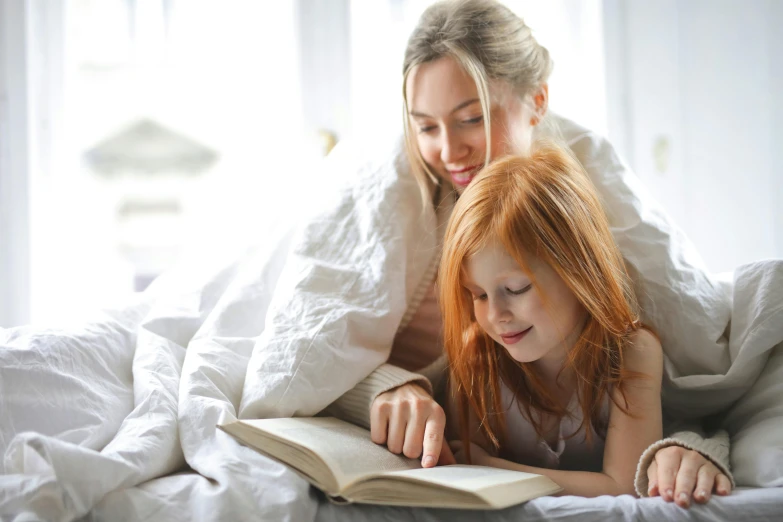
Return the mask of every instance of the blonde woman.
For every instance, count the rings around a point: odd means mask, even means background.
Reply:
[[[605,141],[548,111],[549,96],[547,82],[553,65],[547,50],[536,42],[525,22],[500,3],[490,0],[442,1],[426,9],[408,42],[403,67],[403,99],[407,157],[426,205],[435,210],[434,230],[443,230],[454,201],[482,168],[500,155],[511,154],[526,156],[538,137],[557,135],[570,145],[578,161],[591,163],[587,171],[592,177],[604,175],[601,169],[613,170],[622,169]],[[423,467],[455,461],[444,440],[445,412],[431,396],[431,382],[420,372],[442,354],[441,318],[434,292],[438,252],[433,252],[420,272],[410,274],[417,291],[403,297],[406,308],[395,335],[388,360],[335,403],[331,410],[354,422],[370,426],[374,442],[386,445],[392,452],[422,459]],[[656,495],[685,507],[693,501],[705,503],[713,492],[728,494],[733,486],[728,464],[728,438],[724,431],[709,440],[696,431],[682,431],[650,447],[639,462],[636,485],[639,495]]]

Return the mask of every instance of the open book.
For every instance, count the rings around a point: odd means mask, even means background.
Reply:
[[[480,466],[458,465],[422,468],[419,460],[393,454],[383,447],[373,443],[367,430],[334,418],[316,417],[234,421],[218,427],[246,445],[288,465],[335,501],[390,505],[478,509],[499,509],[561,491],[560,487],[545,476]]]

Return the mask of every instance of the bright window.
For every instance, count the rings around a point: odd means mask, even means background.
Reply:
[[[57,144],[54,158],[35,179],[32,212],[32,321],[40,323],[63,320],[63,315],[94,309],[145,287],[154,277],[171,266],[186,249],[207,257],[263,234],[276,215],[285,210],[286,197],[306,173],[305,164],[320,155],[317,145],[303,133],[299,78],[295,7],[293,0],[271,2],[186,0],[67,0],[64,5],[63,87],[42,93],[61,103],[61,122],[51,142]]]

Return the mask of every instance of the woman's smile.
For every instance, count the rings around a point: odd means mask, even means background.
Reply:
[[[483,166],[483,164],[477,164],[479,165],[474,165],[460,169],[447,169],[454,184],[464,187],[468,185]]]

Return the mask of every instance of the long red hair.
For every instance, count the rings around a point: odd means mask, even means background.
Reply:
[[[640,327],[638,307],[623,260],[611,234],[605,214],[592,183],[579,163],[567,153],[555,147],[546,147],[527,157],[508,157],[497,160],[482,171],[459,198],[447,227],[438,279],[444,326],[444,343],[449,362],[452,387],[456,394],[463,443],[469,448],[469,408],[477,416],[483,434],[501,452],[505,435],[505,418],[500,397],[501,379],[515,395],[521,410],[541,437],[541,413],[563,416],[568,414],[548,391],[542,380],[530,365],[515,361],[480,328],[473,313],[472,297],[463,285],[465,261],[494,239],[500,242],[536,285],[525,258],[530,254],[553,268],[588,312],[588,319],[565,364],[577,378],[576,392],[584,418],[577,432],[584,431],[588,442],[591,436],[590,424],[600,433],[603,429],[599,420],[604,399],[614,389],[619,391],[624,402],[624,382],[637,375],[623,369],[623,354],[632,332]],[[626,412],[627,405],[617,404]]]

